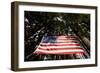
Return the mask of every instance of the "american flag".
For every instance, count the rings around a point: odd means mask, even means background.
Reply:
[[[84,52],[83,48],[78,41],[78,40],[76,36],[67,36],[63,35],[61,36],[45,36],[43,37],[41,42],[36,48],[36,50],[32,53],[37,54],[50,54],[59,55],[63,55],[78,54],[83,54]]]

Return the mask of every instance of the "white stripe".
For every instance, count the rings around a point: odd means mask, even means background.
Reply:
[[[35,52],[40,52],[51,53],[55,53],[53,52],[58,53],[67,52],[65,53],[74,52],[72,53],[77,52],[85,52],[81,49],[77,49],[73,50],[75,49],[71,50],[67,49],[69,50],[49,50],[51,51],[37,49]]]

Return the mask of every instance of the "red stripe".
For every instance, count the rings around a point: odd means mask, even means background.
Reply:
[[[36,48],[42,50],[46,50],[50,51],[51,50],[84,50],[81,48],[45,48],[47,49],[41,48]]]

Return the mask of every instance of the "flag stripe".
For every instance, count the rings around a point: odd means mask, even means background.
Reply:
[[[45,48],[43,49],[50,48],[59,48],[57,49],[62,48],[82,48],[79,46],[38,46],[38,48]]]
[[[45,48],[47,49],[42,48],[38,48],[36,49],[45,50],[50,50],[48,51],[53,50],[82,50],[82,48]]]
[[[84,52],[51,52],[53,53],[49,52],[43,52],[39,51],[37,52],[32,53],[35,54],[50,54],[59,55],[63,55],[76,54],[84,54]]]
[[[80,44],[78,43],[62,43],[64,44],[60,43],[41,43],[40,46],[80,46]]]

